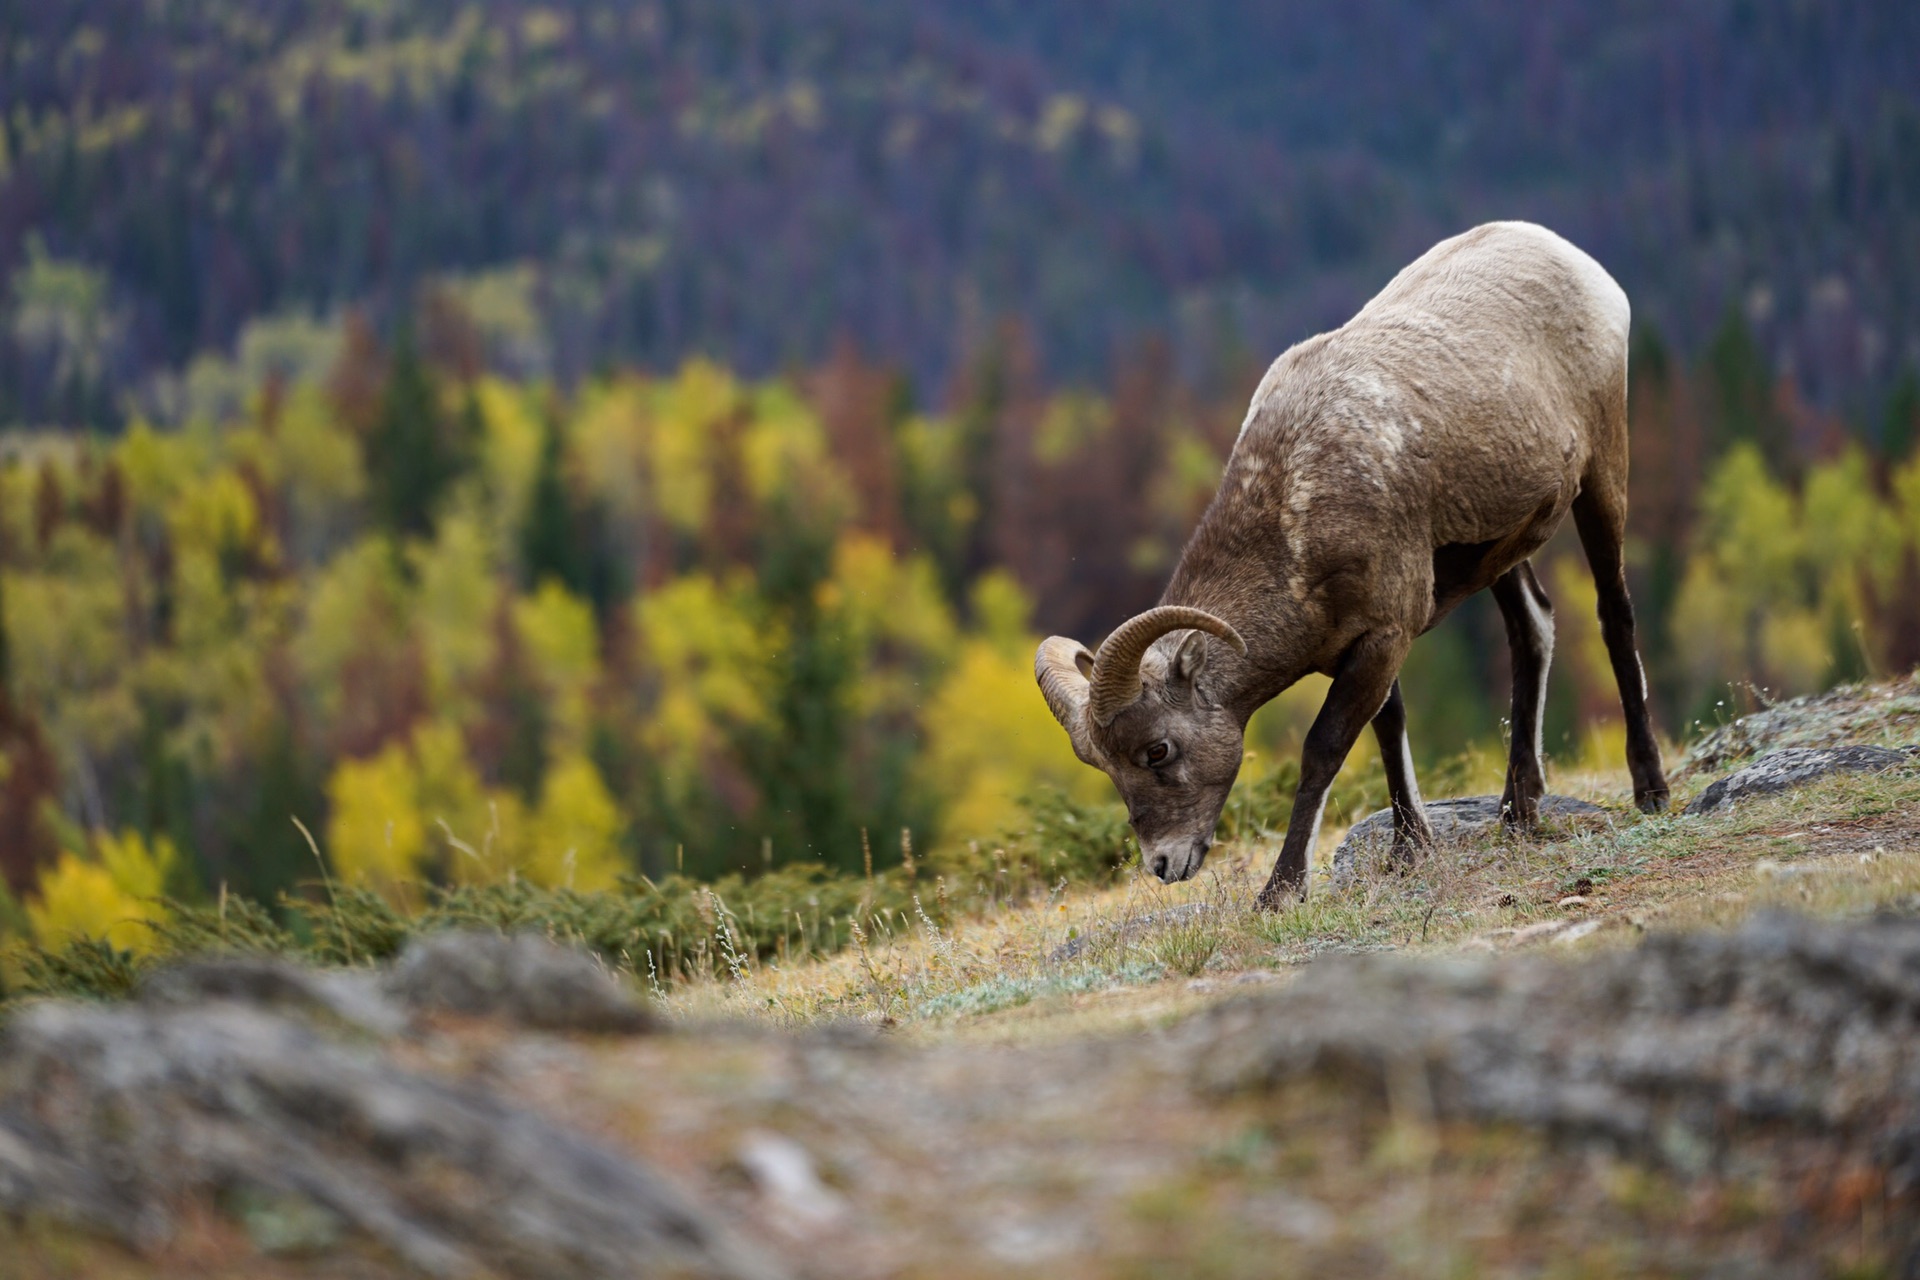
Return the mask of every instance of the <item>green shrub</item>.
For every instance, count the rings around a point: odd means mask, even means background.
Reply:
[[[82,941],[52,952],[28,941],[14,944],[7,969],[16,978],[0,997],[39,995],[123,996],[132,990],[144,966],[182,956],[239,952],[288,956],[317,965],[364,965],[390,959],[415,935],[456,927],[535,932],[592,949],[613,967],[658,981],[727,971],[768,960],[829,954],[850,945],[856,920],[871,937],[909,932],[920,914],[939,924],[1070,882],[1103,885],[1131,860],[1133,845],[1124,812],[1117,803],[1089,804],[1049,790],[1024,802],[1030,824],[996,842],[976,843],[866,875],[842,873],[821,863],[790,863],[751,878],[734,873],[708,883],[680,876],[624,878],[617,889],[590,892],[544,887],[518,877],[487,885],[428,886],[423,907],[407,914],[369,888],[331,883],[304,885],[305,896],[281,896],[279,919],[259,903],[234,895],[208,906],[168,902],[167,919],[153,923],[153,955],[139,958],[103,943]]]
[[[74,938],[55,951],[27,943],[14,948],[8,958],[17,966],[18,976],[1,994],[8,998],[37,996],[118,999],[130,995],[138,982],[143,962],[131,952],[118,948],[103,940]]]

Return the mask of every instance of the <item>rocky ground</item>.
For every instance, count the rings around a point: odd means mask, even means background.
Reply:
[[[1271,856],[1254,847],[1181,902],[1039,903],[966,936],[920,936],[807,973],[751,972],[712,990],[648,1001],[580,957],[537,940],[449,934],[414,948],[390,971],[313,972],[232,956],[165,971],[126,1004],[39,1003],[10,1012],[0,1043],[0,1276],[508,1276],[1920,1276],[1920,773],[1902,749],[1920,736],[1920,691],[1907,682],[1832,694],[1707,738],[1680,773],[1683,802],[1721,786],[1717,804],[1641,822],[1597,785],[1598,815],[1573,810],[1533,840],[1467,822],[1411,877],[1357,871],[1280,918],[1248,914],[1230,870]],[[1832,757],[1833,773],[1776,748],[1885,747]]]

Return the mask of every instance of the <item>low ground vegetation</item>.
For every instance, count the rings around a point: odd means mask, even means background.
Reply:
[[[1195,881],[1168,887],[1132,874],[1138,859],[1120,807],[1048,788],[1024,800],[1024,827],[918,859],[904,830],[895,865],[854,875],[802,863],[707,883],[680,876],[628,878],[612,891],[554,889],[523,880],[421,889],[412,911],[367,888],[318,879],[270,910],[236,895],[202,906],[171,902],[137,925],[139,946],[83,937],[55,947],[18,940],[0,952],[5,997],[126,995],[146,971],[187,955],[254,952],[337,966],[389,961],[414,937],[463,926],[533,932],[588,948],[676,1009],[775,1016],[784,1023],[857,1016],[896,1022],[1026,1004],[1041,995],[1091,989],[1104,973],[1120,984],[1294,965],[1326,953],[1446,946],[1566,920],[1639,931],[1690,901],[1701,879],[1743,859],[1761,838],[1783,885],[1801,877],[1787,865],[1807,833],[1774,834],[1831,797],[1851,810],[1844,829],[1865,838],[1920,798],[1920,784],[1902,775],[1838,778],[1701,821],[1677,811],[1716,776],[1770,748],[1852,742],[1899,746],[1920,735],[1920,683],[1912,680],[1846,688],[1761,711],[1705,736],[1677,762],[1675,812],[1648,820],[1630,812],[1606,770],[1556,770],[1555,789],[1601,803],[1602,816],[1548,823],[1532,838],[1482,832],[1404,874],[1364,860],[1350,883],[1337,887],[1326,877],[1338,831],[1386,802],[1377,759],[1357,758],[1336,787],[1311,900],[1285,913],[1256,912],[1252,897],[1287,820],[1297,765],[1289,759],[1241,784],[1221,817],[1221,846]],[[1433,774],[1428,790],[1441,795],[1498,788],[1497,762],[1484,753],[1460,756]],[[1685,923],[1709,923],[1710,911],[1688,904]]]

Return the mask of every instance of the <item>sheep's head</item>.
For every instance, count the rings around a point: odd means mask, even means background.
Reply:
[[[1208,635],[1217,637],[1243,656],[1247,647],[1232,626],[1203,610],[1163,605],[1130,619],[1107,638],[1096,655],[1071,639],[1053,636],[1041,645],[1036,657],[1036,677],[1052,712],[1067,731],[1079,759],[1108,773],[1124,800],[1147,867],[1166,883],[1187,879],[1200,869],[1239,767],[1243,746],[1243,723],[1216,697],[1206,672]],[[1176,644],[1156,647],[1156,641],[1179,632],[1189,633]]]

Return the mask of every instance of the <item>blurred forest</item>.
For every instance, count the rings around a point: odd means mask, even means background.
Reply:
[[[1106,389],[1046,390],[1021,326],[1002,325],[941,413],[915,411],[899,377],[844,346],[815,370],[756,381],[696,359],[666,377],[618,370],[571,391],[487,371],[481,337],[453,297],[431,289],[388,342],[357,317],[304,333],[315,378],[265,377],[234,416],[165,431],[138,420],[120,435],[13,434],[0,475],[0,752],[0,857],[13,890],[120,861],[181,896],[224,886],[266,899],[318,871],[299,817],[338,875],[404,896],[410,883],[524,876],[542,884],[605,888],[631,870],[709,875],[805,860],[857,870],[873,843],[888,863],[904,826],[926,844],[991,837],[1020,823],[1019,799],[1051,785],[1102,796],[1105,780],[1077,763],[1032,685],[1035,600],[1048,626],[1094,639],[1107,620],[1151,603],[1216,480],[1245,406],[1196,396],[1176,379],[1164,345],[1142,346]],[[1912,450],[1920,398],[1909,393],[1884,432],[1901,450],[1869,451],[1771,375],[1737,322],[1692,364],[1641,338],[1633,394],[1636,459],[1632,549],[1650,673],[1666,730],[1725,715],[1741,681],[1777,696],[1920,660],[1920,457]],[[1481,601],[1422,641],[1404,678],[1418,747],[1428,762],[1495,739],[1507,680],[1498,623]],[[1567,538],[1541,557],[1560,623],[1549,741],[1565,753],[1620,752],[1603,727],[1618,717],[1585,567]],[[1301,688],[1257,721],[1254,750],[1284,757],[1314,709],[1316,688]]]
[[[896,862],[903,827],[925,848],[994,840],[1048,787],[1099,800],[1108,784],[1075,760],[1031,683],[1037,634],[1099,635],[1154,599],[1215,483],[1260,372],[1285,344],[1342,319],[1431,241],[1490,215],[1538,217],[1596,253],[1634,297],[1632,574],[1660,727],[1677,738],[1748,703],[1920,661],[1920,236],[1920,8],[1887,3],[1534,6],[1450,0],[1441,19],[1401,0],[1289,6],[1114,4],[550,4],[0,2],[0,868],[13,899],[84,922],[161,896],[274,895],[322,873],[406,899],[421,880],[610,888],[620,877]],[[1424,763],[1497,746],[1507,689],[1499,619],[1480,600],[1419,644],[1404,682]],[[1617,706],[1578,549],[1564,537],[1541,557],[1560,626],[1547,737],[1563,758],[1617,759]],[[1255,722],[1256,772],[1292,753],[1318,689],[1302,688]]]

